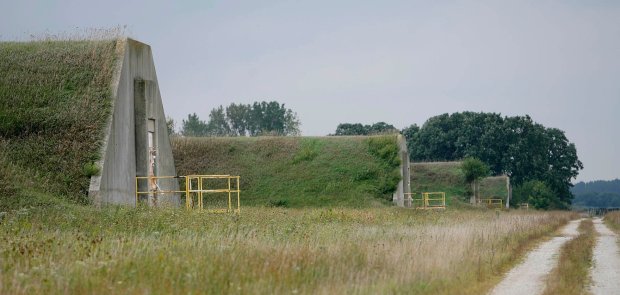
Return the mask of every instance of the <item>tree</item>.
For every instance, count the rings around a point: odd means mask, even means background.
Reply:
[[[176,125],[174,119],[170,117],[167,117],[166,120],[166,124],[168,132],[169,135],[171,136],[176,135]]]
[[[207,123],[199,119],[196,113],[188,114],[187,120],[182,120],[182,125],[181,134],[184,136],[207,136],[208,132]]]
[[[251,109],[250,105],[231,103],[226,109],[226,116],[228,120],[231,130],[231,132],[238,136],[247,136],[249,129],[249,116]]]
[[[334,134],[336,136],[343,136],[364,135],[368,135],[368,131],[366,127],[363,125],[359,123],[353,123],[355,124],[347,123],[342,123],[338,125]]]
[[[281,136],[286,135],[299,135],[300,133],[299,127],[300,123],[297,117],[297,114],[291,110],[286,108],[284,104],[280,104],[275,101],[268,102],[264,101],[262,102],[254,102],[249,110],[247,119],[248,123],[247,130],[250,136],[269,135],[277,135]]]
[[[332,135],[339,136],[348,136],[367,135],[371,135],[393,133],[398,133],[399,131],[393,125],[382,122],[378,122],[371,125],[364,125],[360,123],[342,123],[338,125],[334,134]]]
[[[524,183],[516,187],[513,193],[514,199],[515,200],[514,204],[518,204],[520,203],[527,202],[535,208],[540,209],[544,209],[555,208],[559,206],[558,204],[560,201],[547,185],[543,182],[538,180],[532,180]]]
[[[472,188],[472,195],[470,200],[472,204],[475,204],[477,199],[479,198],[478,193],[479,190],[477,188],[479,180],[489,175],[490,171],[488,166],[480,160],[476,158],[469,157],[464,159],[461,165],[461,169],[464,175],[465,182],[469,184]]]
[[[220,106],[211,110],[209,117],[209,121],[207,124],[207,136],[228,136],[233,135],[227,119],[222,106]]]

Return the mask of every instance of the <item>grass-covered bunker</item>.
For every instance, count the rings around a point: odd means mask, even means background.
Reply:
[[[399,134],[398,135],[343,137],[339,136],[317,137],[257,137],[191,138],[173,137],[172,142],[177,171],[181,174],[224,174],[241,175],[242,203],[248,205],[287,206],[294,207],[317,206],[341,206],[366,207],[381,203],[388,204],[393,200],[399,205],[403,206],[404,192],[409,192],[408,183],[404,183],[402,175],[408,173],[408,160],[403,138]]]
[[[151,50],[150,46],[131,39],[104,40],[11,42],[0,42],[0,143],[1,181],[14,186],[14,198],[27,197],[26,190],[65,196],[78,201],[90,200],[96,204],[135,204],[136,176],[159,175],[175,175],[175,169]],[[175,185],[171,182],[160,186]]]
[[[23,203],[34,195],[61,196],[85,203],[135,205],[136,185],[141,192],[153,189],[148,181],[136,183],[136,176],[173,176],[193,174],[228,174],[241,176],[242,203],[246,205],[299,206],[343,206],[366,207],[376,203],[388,204],[393,201],[400,206],[407,206],[405,195],[409,190],[409,167],[405,141],[400,135],[390,135],[363,137],[294,137],[222,138],[176,138],[171,145],[168,133],[151,50],[148,45],[130,39],[108,40],[9,42],[0,43],[0,173],[0,204]],[[157,190],[176,190],[179,184],[174,180],[159,180]],[[166,202],[179,203],[179,198],[161,196],[157,204]]]

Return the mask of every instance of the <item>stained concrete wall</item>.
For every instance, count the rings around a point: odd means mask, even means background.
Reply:
[[[395,205],[402,207],[411,207],[412,200],[410,195],[407,195],[411,192],[410,187],[410,166],[409,155],[405,138],[401,135],[398,135],[397,140],[399,148],[399,155],[401,159],[401,163],[400,170],[401,180],[398,185],[397,190],[393,195],[393,201]]]
[[[110,204],[118,204],[135,205],[136,176],[147,176],[149,157],[147,133],[147,119],[155,119],[155,145],[157,149],[157,154],[155,160],[155,176],[172,176],[176,175],[173,157],[151,49],[149,45],[130,39],[119,41],[119,58],[112,84],[112,112],[107,124],[104,141],[101,152],[101,159],[98,164],[101,169],[100,175],[92,177],[89,189],[89,196],[95,205]],[[178,190],[178,183],[173,180],[159,182],[160,190]],[[177,197],[169,196],[160,200],[160,204],[167,204],[178,205],[179,201]]]

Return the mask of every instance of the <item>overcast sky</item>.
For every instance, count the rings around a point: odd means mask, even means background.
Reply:
[[[166,114],[179,122],[193,111],[206,120],[212,108],[234,102],[248,103],[263,100],[277,100],[297,112],[302,123],[302,135],[325,135],[333,132],[338,124],[344,122],[359,122],[367,124],[383,121],[402,128],[414,123],[421,125],[429,118],[438,114],[465,111],[495,112],[510,116],[528,114],[537,122],[564,130],[568,138],[577,145],[578,155],[586,166],[577,180],[613,179],[620,177],[620,138],[617,131],[620,121],[620,1],[575,0],[555,1],[321,1],[143,1],[62,1],[0,0],[0,40],[28,40],[31,34],[71,32],[85,28],[108,28],[126,24],[129,36],[152,45]]]

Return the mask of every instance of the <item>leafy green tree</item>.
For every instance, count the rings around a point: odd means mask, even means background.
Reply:
[[[363,124],[357,123],[351,124],[353,123],[342,123],[337,126],[335,133],[334,134],[334,135],[339,136],[345,136],[364,135],[368,135],[368,131],[367,129]]]
[[[209,116],[209,121],[207,124],[207,134],[210,136],[229,136],[233,135],[232,131],[228,123],[224,109],[221,105],[219,107],[212,109]]]
[[[535,208],[540,209],[548,209],[558,207],[558,203],[561,201],[557,197],[552,191],[544,182],[537,180],[530,180],[516,187],[513,192],[514,204],[526,202]]]
[[[475,200],[479,198],[479,189],[477,189],[479,180],[489,175],[490,171],[489,167],[482,161],[476,158],[468,157],[463,160],[461,164],[461,169],[463,173],[465,182],[471,186],[472,190],[471,203],[475,203]]]
[[[171,136],[176,135],[176,124],[173,118],[169,117],[167,117],[166,120],[166,124],[168,132],[169,135]]]
[[[208,130],[207,123],[199,119],[196,113],[188,114],[187,120],[182,120],[182,125],[181,134],[184,136],[207,136]]]
[[[300,123],[297,117],[297,114],[291,110],[286,108],[284,104],[280,104],[275,101],[268,102],[264,101],[260,102],[254,102],[251,107],[248,115],[248,131],[251,136],[268,135],[300,135]]]
[[[548,145],[547,162],[550,167],[545,171],[544,176],[546,183],[553,192],[557,194],[560,202],[561,208],[568,208],[574,195],[570,190],[572,186],[571,179],[578,177],[578,171],[584,167],[578,158],[575,144],[568,141],[563,131],[554,128],[550,128],[545,131],[547,131]]]
[[[338,125],[334,134],[332,135],[339,136],[346,136],[369,135],[395,133],[400,132],[393,125],[382,122],[378,122],[371,125],[364,125],[360,123],[342,123]]]
[[[250,122],[249,115],[251,111],[251,106],[244,104],[239,104],[231,103],[226,109],[226,116],[230,125],[231,131],[234,135],[241,136],[246,136],[249,131],[249,126]]]

